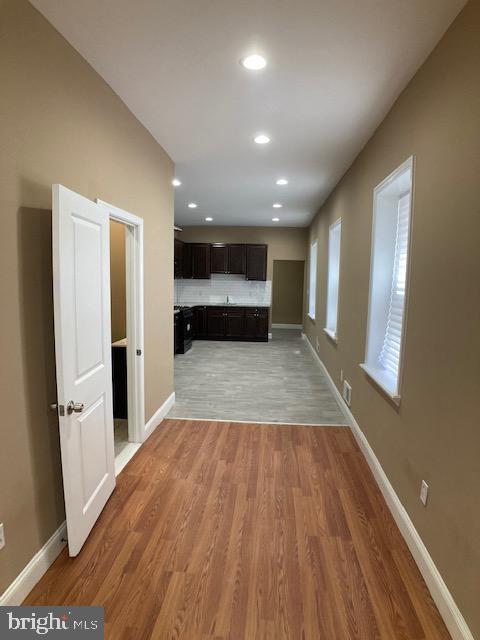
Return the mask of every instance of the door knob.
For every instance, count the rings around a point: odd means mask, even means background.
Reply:
[[[84,404],[79,402],[69,401],[66,408],[69,415],[73,413],[73,412],[77,413],[81,413],[82,412],[84,408]]]

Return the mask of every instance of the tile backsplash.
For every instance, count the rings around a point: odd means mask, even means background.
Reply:
[[[227,294],[231,302],[241,304],[249,304],[271,306],[271,281],[246,281],[244,276],[212,274],[211,279],[205,280],[175,280],[175,304],[182,305],[221,304],[226,302]]]

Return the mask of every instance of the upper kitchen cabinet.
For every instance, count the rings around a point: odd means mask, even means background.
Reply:
[[[182,278],[186,279],[190,279],[193,277],[192,268],[192,245],[189,243],[184,243],[182,253]]]
[[[228,244],[228,273],[235,274],[246,274],[246,245],[240,244]]]
[[[192,274],[191,278],[198,279],[210,279],[210,244],[204,243],[192,243],[191,246]]]
[[[246,271],[246,245],[240,244],[232,244],[216,243],[211,245],[211,273],[230,274],[238,274],[245,275]]]
[[[210,259],[211,273],[219,274],[223,274],[228,273],[228,245],[219,243],[211,244],[210,251]]]
[[[259,244],[251,245],[246,246],[246,279],[248,280],[265,281],[267,277],[267,245]]]
[[[184,243],[176,238],[174,240],[174,278],[180,278],[184,277],[183,274],[183,257]]]

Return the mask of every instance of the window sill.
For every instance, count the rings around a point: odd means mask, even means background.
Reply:
[[[389,385],[389,380],[382,370],[374,368],[369,365],[365,363],[362,363],[359,365],[362,369],[380,388],[396,405],[400,405],[401,396],[396,393],[396,389],[392,389],[392,385]]]
[[[309,312],[307,315],[310,320],[314,323],[315,323],[315,318],[314,316],[312,317]]]
[[[336,344],[338,344],[338,340],[336,332],[333,331],[325,327],[323,330],[330,339]]]

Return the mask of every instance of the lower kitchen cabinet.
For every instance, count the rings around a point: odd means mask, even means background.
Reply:
[[[268,309],[264,308],[247,308],[245,315],[245,329],[244,334],[246,340],[259,341],[268,341]]]
[[[194,339],[207,339],[207,306],[197,306],[193,308],[193,311]]]
[[[253,341],[268,341],[269,312],[267,307],[246,307],[236,306],[232,307],[212,306],[198,306],[193,308],[194,328],[194,339]]]
[[[208,306],[207,309],[207,335],[208,339],[225,339],[225,312],[223,307],[212,307]]]
[[[225,312],[225,339],[238,340],[245,338],[245,312],[244,308],[227,308]]]

